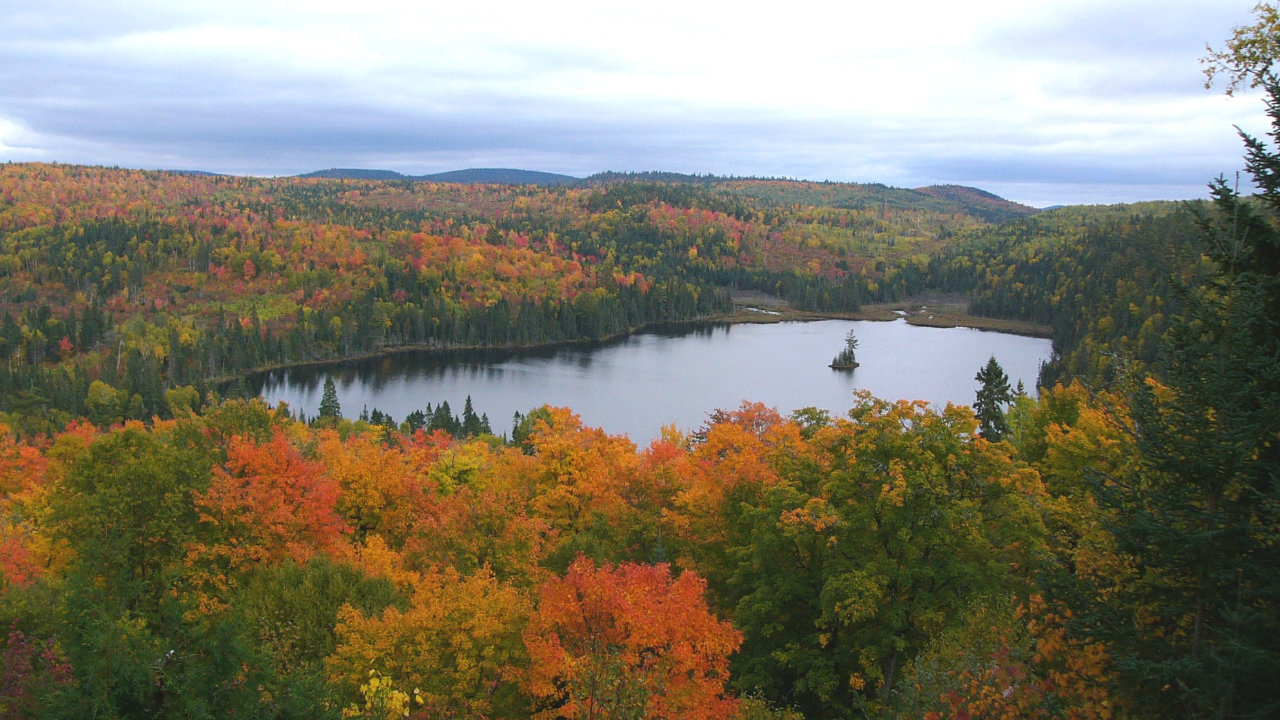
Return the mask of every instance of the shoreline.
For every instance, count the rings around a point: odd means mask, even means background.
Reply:
[[[388,346],[372,351],[330,358],[294,361],[250,368],[238,374],[206,380],[212,385],[221,386],[275,371],[369,360],[410,352],[429,352],[442,354],[488,351],[501,352],[517,352],[571,347],[606,343],[657,328],[721,324],[767,324],[783,322],[805,322],[835,319],[887,322],[902,319],[914,326],[944,328],[961,327],[1033,337],[1051,338],[1051,327],[1028,322],[976,316],[967,313],[968,297],[961,295],[928,294],[909,297],[897,302],[866,305],[856,312],[825,312],[797,310],[778,298],[751,293],[735,297],[733,312],[686,320],[646,324],[623,332],[597,338],[586,338],[522,345],[444,345],[436,343],[418,343]]]
[[[758,296],[744,296],[742,303],[735,300],[735,311],[724,320],[733,323],[763,323],[833,319],[843,319],[882,322],[903,319],[913,326],[945,328],[961,327],[1033,337],[1051,339],[1052,327],[1025,321],[977,316],[968,312],[969,296],[957,294],[922,294],[891,303],[879,303],[866,305],[854,312],[836,313],[796,310],[781,302],[753,302]]]

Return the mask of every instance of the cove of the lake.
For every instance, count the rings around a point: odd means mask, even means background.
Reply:
[[[597,426],[612,434],[626,434],[641,447],[658,436],[663,425],[673,424],[685,432],[699,429],[715,409],[735,409],[744,401],[761,402],[784,413],[812,405],[842,416],[852,404],[853,390],[864,389],[884,399],[921,399],[940,407],[948,403],[971,405],[977,388],[975,373],[994,355],[1015,385],[1020,381],[1033,394],[1040,366],[1051,354],[1050,340],[963,328],[914,327],[901,320],[889,322],[827,320],[810,322],[722,325],[666,332],[643,332],[604,344],[515,352],[408,352],[339,364],[272,371],[255,379],[256,391],[273,405],[282,401],[311,418],[318,412],[325,377],[333,377],[344,416],[353,417],[374,407],[400,421],[409,413],[446,400],[458,416],[469,394],[476,412],[487,414],[496,433],[510,432],[512,415],[546,404],[571,407],[587,426]],[[850,328],[857,334],[859,367],[851,371],[835,371],[827,366],[842,347]]]

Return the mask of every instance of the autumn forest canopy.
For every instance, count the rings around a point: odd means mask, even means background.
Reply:
[[[358,174],[268,179],[32,163],[0,165],[0,619],[0,716],[22,718],[705,718],[712,720],[883,718],[1268,718],[1280,707],[1280,189],[1280,88],[1269,68],[1278,17],[1268,6],[1207,62],[1219,77],[1264,88],[1273,134],[1243,141],[1255,195],[1212,181],[1204,201],[1033,210],[969,187],[916,188],[650,173],[538,185]],[[346,417],[331,397],[311,419],[251,396],[244,380],[255,371],[411,349],[516,348],[593,341],[659,325],[734,319],[744,297],[811,316],[847,316],[925,293],[967,298],[971,316],[1023,322],[1052,336],[1055,352],[1034,395],[1012,391],[995,360],[974,371],[983,385],[971,409],[855,394],[840,417],[810,407],[787,415],[755,403],[717,410],[694,432],[669,429],[647,447],[585,426],[571,408],[531,407],[508,432],[467,404],[459,418],[446,406],[408,417]]]

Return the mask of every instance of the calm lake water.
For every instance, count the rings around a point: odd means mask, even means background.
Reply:
[[[904,322],[828,321],[720,326],[671,333],[647,332],[602,345],[518,353],[456,353],[447,355],[413,352],[332,366],[282,370],[258,377],[258,392],[273,405],[281,400],[313,417],[318,411],[325,377],[333,376],[344,416],[357,417],[363,408],[376,408],[401,421],[409,412],[446,401],[459,416],[469,394],[476,412],[487,414],[496,433],[510,432],[512,415],[546,404],[571,407],[588,426],[597,426],[612,434],[626,434],[640,446],[649,443],[667,423],[689,432],[701,427],[714,409],[735,409],[744,401],[762,402],[785,413],[812,405],[842,415],[850,407],[852,391],[861,388],[885,399],[922,399],[941,407],[948,403],[971,405],[977,386],[974,376],[993,354],[1009,376],[1012,387],[1020,380],[1033,393],[1040,366],[1052,353],[1049,340],[962,328],[944,329],[915,327]],[[850,328],[857,332],[859,367],[852,371],[835,371],[826,366],[839,351]]]

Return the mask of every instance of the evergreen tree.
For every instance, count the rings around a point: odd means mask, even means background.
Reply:
[[[407,415],[404,423],[404,427],[407,434],[412,434],[426,427],[427,423],[428,414],[421,410],[415,410]]]
[[[461,428],[461,423],[452,412],[448,401],[442,401],[436,408],[432,414],[426,428],[429,433],[437,430],[441,430],[452,435],[459,435]]]
[[[1184,312],[1170,324],[1157,377],[1131,384],[1132,432],[1141,455],[1136,477],[1099,479],[1096,492],[1114,513],[1116,545],[1134,565],[1128,581],[1090,590],[1096,604],[1087,618],[1091,633],[1110,642],[1125,688],[1143,717],[1275,717],[1280,711],[1280,690],[1273,681],[1280,659],[1280,434],[1280,154],[1246,134],[1247,167],[1260,191],[1256,202],[1239,196],[1223,179],[1212,184],[1213,210],[1200,216],[1202,252],[1216,264],[1212,276],[1200,285],[1177,287]],[[1273,142],[1280,143],[1280,85],[1267,78]]]
[[[322,397],[319,409],[319,418],[324,419],[335,419],[341,416],[341,410],[337,394],[335,385],[331,377],[326,377],[323,389]]]
[[[854,331],[850,330],[846,336],[846,342],[845,346],[833,360],[830,366],[835,369],[851,369],[856,367],[860,364],[856,360],[856,351],[859,344]]]
[[[461,428],[463,434],[469,437],[474,437],[484,432],[484,428],[480,418],[474,411],[471,395],[467,395],[466,397],[462,419]]]
[[[992,441],[1000,441],[1008,430],[1004,408],[1013,398],[1008,377],[993,355],[984,367],[980,369],[975,378],[981,385],[976,394],[974,411],[980,423],[980,431],[985,438]]]

